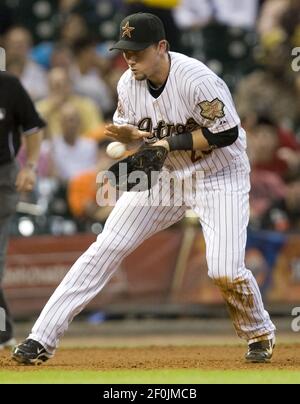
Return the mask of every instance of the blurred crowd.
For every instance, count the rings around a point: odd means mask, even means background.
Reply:
[[[0,4],[0,45],[6,49],[7,70],[19,77],[35,102],[38,110],[47,122],[38,171],[40,180],[35,191],[30,197],[24,197],[14,229],[15,233],[40,233],[65,234],[90,230],[97,223],[104,223],[111,209],[98,207],[96,201],[97,185],[96,181],[97,173],[108,167],[111,162],[104,151],[108,141],[103,135],[105,121],[111,121],[117,102],[116,88],[118,80],[126,68],[121,54],[107,50],[118,37],[120,22],[125,15],[140,11],[156,13],[164,22],[172,50],[182,52],[203,61],[226,81],[233,92],[242,123],[248,134],[248,150],[252,167],[251,224],[254,228],[284,232],[300,232],[300,73],[293,69],[293,49],[300,47],[300,0],[187,0],[2,0]],[[19,156],[20,165],[26,159],[22,150]],[[32,227],[23,225],[27,217]],[[40,209],[29,209],[36,205]]]

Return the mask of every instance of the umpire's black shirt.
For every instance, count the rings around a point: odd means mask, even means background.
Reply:
[[[40,118],[29,96],[17,78],[4,72],[0,72],[0,165],[2,165],[13,161],[19,150],[21,145],[21,136],[33,134],[41,129],[45,126],[45,122]]]

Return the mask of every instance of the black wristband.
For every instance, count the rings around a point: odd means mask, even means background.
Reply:
[[[170,151],[174,151],[179,150],[189,151],[193,150],[193,136],[191,132],[185,132],[185,133],[174,135],[166,139],[169,145]]]

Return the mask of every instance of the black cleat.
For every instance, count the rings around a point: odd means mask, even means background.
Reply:
[[[269,340],[265,340],[253,343],[248,345],[248,351],[245,357],[246,361],[250,363],[268,363],[270,362],[273,355],[273,351],[275,347],[275,341],[276,340],[273,339]]]
[[[44,347],[38,342],[31,339],[28,339],[23,342],[14,348],[12,354],[12,359],[16,361],[21,364],[28,365],[39,365],[45,362],[53,357],[53,354],[48,353]]]

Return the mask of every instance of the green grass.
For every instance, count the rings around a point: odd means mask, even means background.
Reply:
[[[300,384],[300,371],[269,370],[225,371],[219,371],[187,370],[183,369],[173,370],[147,370],[137,371],[133,370],[91,371],[71,371],[45,370],[41,369],[35,370],[26,370],[19,371],[0,371],[0,384],[8,383],[13,384],[37,384],[41,383],[57,384],[66,384],[70,383],[83,384],[87,383],[100,384],[114,384],[118,383],[129,384],[149,384],[153,383],[188,384],[212,384],[216,383],[233,384],[239,383],[244,384]]]

